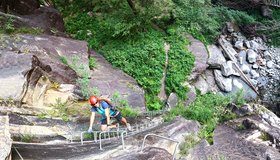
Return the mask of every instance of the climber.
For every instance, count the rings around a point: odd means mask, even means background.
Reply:
[[[122,122],[125,123],[126,126],[128,131],[131,131],[131,127],[130,125],[124,117],[122,117],[121,112],[120,112],[116,109],[113,106],[109,100],[103,98],[99,98],[95,96],[90,96],[89,101],[92,107],[91,110],[90,125],[88,131],[88,132],[92,132],[92,127],[94,122],[95,116],[95,112],[97,112],[102,115],[101,122],[101,131],[105,131],[110,129],[111,128],[116,128],[116,125],[112,125],[110,124],[110,120],[111,118],[115,118],[118,122]]]

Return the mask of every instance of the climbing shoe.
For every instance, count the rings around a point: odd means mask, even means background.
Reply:
[[[128,131],[132,131],[131,125],[128,123],[127,124],[127,129]]]

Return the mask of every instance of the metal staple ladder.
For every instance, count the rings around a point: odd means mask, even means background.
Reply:
[[[158,125],[158,123],[154,122],[151,122],[147,123],[131,126],[132,127],[132,131],[128,133],[126,129],[120,129],[118,124],[116,130],[102,131],[94,131],[90,132],[93,133],[94,142],[96,142],[96,144],[99,140],[99,146],[100,150],[104,150],[102,148],[102,141],[109,140],[111,140],[111,136],[119,138],[121,135],[122,146],[124,150],[125,148],[125,144],[124,139],[125,137],[130,135],[135,134],[148,129],[154,127]],[[81,137],[80,135],[81,141],[82,146],[84,143],[84,134],[89,132],[85,131],[82,131],[84,132],[81,132]],[[103,139],[102,137],[103,134]],[[96,139],[99,138],[98,140]],[[99,137],[98,135],[99,133]]]

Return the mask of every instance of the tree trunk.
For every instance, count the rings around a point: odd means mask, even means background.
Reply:
[[[137,15],[137,11],[135,7],[135,5],[133,1],[134,0],[127,0],[128,3],[133,12],[134,15]]]

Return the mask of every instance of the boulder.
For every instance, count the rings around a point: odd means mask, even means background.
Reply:
[[[187,99],[184,103],[185,106],[187,106],[191,104],[191,103],[195,101],[196,97],[196,92],[195,87],[191,86],[190,87],[189,86],[190,90],[187,94],[187,96],[186,94]]]
[[[256,63],[254,64],[253,64],[252,68],[254,69],[258,69],[259,67],[257,63]]]
[[[247,100],[255,100],[258,96],[252,88],[247,85],[247,83],[245,83],[242,79],[235,77],[233,79],[233,83],[232,90],[229,94],[228,92],[229,95],[235,94],[239,92],[240,92],[241,89],[243,93],[243,98]]]
[[[177,93],[171,93],[168,98],[167,101],[167,105],[168,103],[169,108],[173,108],[173,107],[177,106],[178,102],[178,98],[176,94]]]
[[[272,68],[273,68],[274,63],[272,61],[268,61],[267,64],[266,64],[269,69]]]
[[[233,112],[237,114],[237,116],[241,117],[247,115],[253,114],[254,110],[253,109],[249,104],[244,104],[246,105],[242,105],[240,108],[236,108],[238,109]]]
[[[141,111],[146,111],[145,104],[144,91],[137,83],[134,79],[119,69],[115,69],[106,59],[99,54],[92,50],[90,55],[96,59],[97,67],[92,71],[91,72],[91,77],[89,86],[91,87],[95,87],[99,90],[101,95],[108,95],[110,96],[117,92],[121,93],[123,98],[127,100],[129,105],[137,108]]]
[[[226,61],[220,49],[215,45],[210,45],[209,47],[208,45],[209,57],[207,63],[208,64],[210,68],[220,68],[222,64],[224,64]]]
[[[221,90],[222,91],[227,92],[231,92],[232,90],[232,79],[231,77],[227,78],[222,76],[222,72],[219,70],[214,70],[214,74],[217,85]]]
[[[245,43],[245,47],[246,45],[247,49],[251,48],[251,44],[250,41],[246,40]]]
[[[209,70],[207,69],[203,75],[202,75],[204,79],[205,79],[207,84],[208,84],[208,91],[206,92],[216,92],[216,93],[220,91],[217,85],[216,84],[214,76],[213,70]]]
[[[235,71],[233,67],[233,63],[232,61],[228,61],[221,66],[222,75],[226,77],[228,77],[232,75],[239,76],[241,75],[236,71]]]
[[[254,40],[251,40],[250,43],[251,48],[249,48],[257,52],[260,48],[261,47],[259,43]]]
[[[194,67],[190,76],[189,77],[189,81],[191,81],[195,79],[201,74],[205,71],[208,66],[207,62],[208,58],[208,53],[206,48],[203,43],[193,38],[192,36],[188,35],[188,39],[190,40],[190,45],[188,46],[188,50],[192,52],[192,53],[195,57],[195,62]]]
[[[250,72],[250,67],[249,69],[248,65],[244,64],[240,66],[242,67],[241,68],[242,72],[246,74]]]
[[[250,49],[247,51],[247,59],[249,63],[255,63],[257,59],[258,55],[254,50]]]
[[[205,79],[201,76],[199,76],[196,82],[193,84],[197,90],[198,89],[201,93],[202,95],[206,94],[209,90],[209,88],[208,84]]]
[[[260,77],[259,72],[258,74],[255,70],[251,70],[250,73],[252,79],[258,79],[256,78]]]
[[[271,54],[269,51],[266,51],[262,54],[264,54],[264,58],[268,61],[272,59]]]
[[[240,31],[240,30],[237,24],[233,22],[228,22],[226,23],[227,31],[231,33],[233,32],[237,32]]]
[[[244,49],[243,42],[244,41],[237,41],[234,46],[236,48],[240,50]]]
[[[239,64],[241,65],[246,64],[248,64],[246,60],[247,58],[247,54],[245,50],[243,50],[239,52],[238,55]]]

